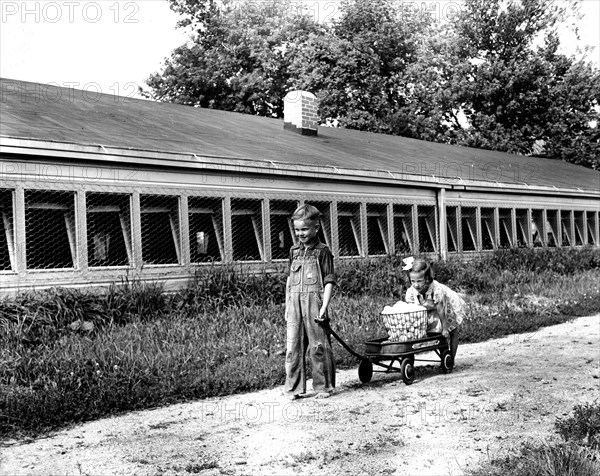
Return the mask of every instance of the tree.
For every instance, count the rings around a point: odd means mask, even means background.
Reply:
[[[555,74],[561,79],[554,84],[550,92],[550,106],[545,114],[546,126],[543,131],[544,152],[547,156],[598,170],[600,170],[600,76],[598,69],[594,71],[590,64],[582,61],[575,61],[564,65],[564,74]]]
[[[342,127],[378,132],[406,135],[410,134],[403,111],[406,100],[406,92],[399,87],[399,80],[409,64],[415,60],[419,42],[428,24],[427,18],[419,15],[403,16],[402,5],[392,0],[348,0],[341,3],[340,16],[327,30],[311,35],[292,63],[292,87],[311,91],[317,94],[320,101],[321,117],[335,119]]]
[[[425,139],[523,154],[532,154],[541,149],[544,155],[600,169],[598,130],[600,91],[600,74],[590,64],[558,53],[559,42],[556,27],[566,18],[567,10],[544,0],[485,0],[465,0],[464,9],[457,19],[424,44],[418,62],[410,68],[405,81],[415,83],[412,100],[409,105],[416,120],[411,125],[414,134]],[[536,46],[541,37],[544,44]]]
[[[274,2],[243,2],[225,1],[217,5],[214,1],[204,2],[196,0],[171,0],[172,9],[188,16],[180,24],[185,26],[190,25],[197,31],[189,43],[176,49],[166,63],[162,72],[151,75],[146,81],[152,92],[146,95],[155,99],[183,104],[269,116],[282,117],[283,98],[287,92],[290,60],[311,32],[317,32],[319,27],[290,0]]]

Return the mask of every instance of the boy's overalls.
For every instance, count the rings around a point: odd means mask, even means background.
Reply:
[[[307,346],[309,343],[312,367],[313,387],[314,392],[332,392],[335,386],[335,362],[331,345],[329,332],[314,321],[319,315],[324,289],[321,268],[318,261],[320,248],[318,245],[312,248],[297,249],[293,250],[293,258],[290,268],[290,281],[286,303],[287,338],[286,361],[285,365],[286,373],[285,391],[291,394],[298,395],[306,392],[306,365],[305,358]]]

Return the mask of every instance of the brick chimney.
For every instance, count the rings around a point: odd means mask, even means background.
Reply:
[[[296,90],[288,92],[284,98],[284,128],[298,133],[302,135],[317,135],[318,123],[318,103],[314,95],[309,92]]]

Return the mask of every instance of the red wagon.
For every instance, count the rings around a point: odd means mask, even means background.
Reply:
[[[415,376],[415,361],[440,362],[442,371],[447,374],[453,371],[454,362],[447,339],[441,333],[435,332],[427,333],[423,327],[424,337],[418,339],[398,341],[390,340],[389,336],[364,342],[364,354],[359,354],[347,345],[330,327],[329,329],[332,335],[345,349],[360,360],[358,375],[361,382],[368,383],[371,379],[374,372],[400,372],[404,383],[408,385],[413,383]],[[439,360],[417,359],[415,355],[434,351]]]

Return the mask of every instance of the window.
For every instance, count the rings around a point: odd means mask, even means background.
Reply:
[[[481,208],[481,216],[482,250],[490,250],[495,248],[496,244],[496,240],[494,212],[494,208]]]
[[[192,197],[188,198],[188,206],[189,236],[190,258],[192,263],[224,261],[223,222],[222,199],[218,198]]]
[[[340,256],[361,256],[361,238],[360,215],[360,205],[355,203],[338,203],[338,226],[339,242]]]
[[[457,207],[446,207],[447,236],[447,247],[449,252],[457,252],[459,248],[458,245],[458,236]]]
[[[498,212],[499,214],[499,246],[505,248],[513,246],[513,236],[512,213],[511,209],[500,208]]]
[[[532,230],[532,245],[535,247],[541,247],[545,245],[544,240],[544,225],[543,210],[532,210],[531,214],[532,218],[531,224]]]
[[[0,271],[15,270],[15,261],[16,257],[14,231],[13,194],[11,190],[0,190]]]
[[[144,264],[156,265],[171,264],[176,264],[180,262],[181,251],[180,247],[179,210],[179,198],[175,196],[157,195],[140,195],[142,254]]]
[[[517,238],[517,243],[518,247],[527,247],[529,244],[529,240],[528,236],[530,224],[528,218],[528,210],[524,209],[517,209],[516,212]]]
[[[231,199],[231,206],[232,235],[233,253],[233,259],[237,261],[253,261],[264,260],[263,238],[261,200],[245,199]]]
[[[575,246],[581,246],[585,244],[586,236],[586,227],[585,223],[586,219],[585,212],[583,211],[575,211],[574,214],[575,236]]]
[[[462,251],[475,251],[477,248],[477,241],[476,208],[470,207],[461,207],[461,223]]]
[[[561,212],[561,220],[562,242],[562,246],[572,246],[572,216],[571,211],[563,210]]]
[[[290,248],[295,242],[295,235],[292,222],[291,217],[297,207],[297,201],[286,201],[272,200],[270,204],[271,254],[273,259],[285,259],[289,257],[289,252]]]
[[[389,253],[388,238],[388,233],[387,206],[382,204],[367,204],[367,226],[368,248],[368,254],[372,256],[375,255],[384,255]]]
[[[77,260],[77,252],[75,214],[75,193],[71,192],[26,190],[25,195],[26,256],[27,269],[44,269],[73,268]]]
[[[598,246],[599,242],[597,233],[598,227],[598,213],[591,211],[586,212],[587,217],[586,218],[588,239],[586,243],[591,244]]]
[[[418,205],[418,221],[419,243],[419,252],[435,252],[437,248],[437,239],[436,216],[436,207],[432,206],[424,206]]]
[[[87,235],[88,263],[90,267],[113,266],[125,266],[133,262],[131,238],[130,197],[126,195],[99,193],[87,193],[86,199]]]
[[[395,250],[399,254],[411,253],[414,248],[413,243],[412,207],[412,205],[394,204],[393,207],[393,218]]]
[[[332,249],[331,228],[331,202],[310,202],[310,204],[314,206],[321,212],[321,216],[320,229],[317,234],[321,242],[327,244],[330,249]]]
[[[547,239],[546,243],[548,247],[554,247],[558,246],[558,235],[559,231],[558,216],[558,210],[547,210],[546,214]]]

